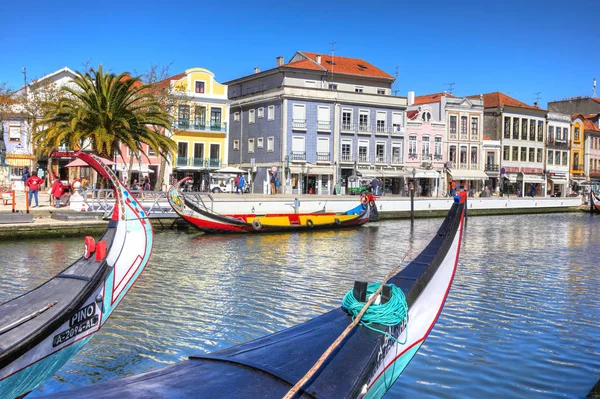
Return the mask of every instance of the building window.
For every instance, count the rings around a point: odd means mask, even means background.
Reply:
[[[385,95],[386,93],[386,89],[378,88],[377,90],[377,94],[380,95]]]
[[[462,165],[466,165],[468,161],[467,154],[467,147],[465,146],[461,146],[460,149],[460,164]]]
[[[506,161],[510,161],[510,146],[503,146],[503,160]]]
[[[352,160],[352,141],[350,140],[342,140],[342,146],[341,161],[346,162],[351,162]]]
[[[512,149],[512,161],[519,161],[519,147],[517,146],[513,146]]]
[[[314,88],[316,87],[316,81],[305,81],[305,87]]]
[[[471,149],[471,168],[476,168],[478,164],[478,149],[476,146],[472,146]]]
[[[513,118],[513,124],[512,139],[518,140],[519,138],[520,128],[519,130],[520,125],[519,122],[520,124],[519,118]]]
[[[240,120],[240,114],[239,112],[235,112],[234,115],[234,122],[239,122]]]
[[[392,114],[392,122],[393,132],[398,133],[402,132],[403,120],[403,115],[404,114],[395,112],[393,113]]]
[[[329,138],[327,137],[318,137],[317,140],[317,161],[325,162],[329,162],[330,160],[330,153]]]
[[[521,147],[521,154],[520,161],[523,162],[527,162],[527,148],[525,147]]]
[[[177,164],[178,166],[182,166],[187,165],[188,149],[188,143],[186,142],[179,142],[178,145],[178,157]]]
[[[377,143],[376,144],[376,162],[379,163],[385,163],[386,161],[385,147],[385,143],[379,142]]]
[[[364,132],[370,132],[369,121],[370,112],[367,110],[359,110],[359,131]]]
[[[376,126],[377,132],[381,133],[385,133],[386,131],[386,125],[387,113],[384,111],[377,111],[376,116]]]
[[[452,168],[456,166],[456,147],[455,145],[451,145],[449,148],[449,160],[452,164]]]
[[[355,86],[355,93],[363,93],[364,89],[363,87],[359,86]]]
[[[8,133],[9,141],[12,142],[21,142],[21,138],[22,128],[20,124],[10,124],[9,126]],[[0,140],[4,139],[0,136]],[[1,119],[0,123],[2,123]]]
[[[156,154],[153,148],[149,146],[148,147],[148,156],[154,157],[155,155],[156,157]]]
[[[409,158],[416,158],[417,154],[417,148],[416,150],[417,144],[417,136],[409,136],[408,145],[408,152]]]
[[[461,124],[460,129],[461,139],[467,139],[468,119],[466,116],[461,116]]]
[[[367,141],[362,140],[358,142],[358,162],[365,163],[369,162],[368,156],[368,152],[369,142]]]
[[[264,148],[264,141],[263,137],[259,137],[258,139],[257,137],[256,147],[259,148]]]
[[[306,108],[304,104],[293,104],[292,115],[293,129],[306,130]]]
[[[543,161],[543,149],[539,148],[537,150],[537,161],[538,163],[542,163]]]
[[[221,112],[222,112],[221,108],[219,108],[211,107],[211,127],[216,128],[221,128],[222,126]]]
[[[552,126],[548,126],[548,144],[550,144],[554,142],[554,127]]]
[[[537,141],[542,142],[543,142],[543,121],[538,121],[538,128]]]
[[[249,118],[248,123],[253,124],[251,123],[255,123],[255,111],[256,110],[253,109],[249,110],[248,117]]]
[[[536,135],[536,121],[534,120],[530,120],[530,125],[529,140],[531,141],[535,141]]]
[[[451,115],[450,118],[450,131],[449,131],[452,136],[453,134],[455,139],[456,138],[457,130],[457,116],[455,115]],[[450,138],[452,138],[451,136]]]
[[[204,129],[206,125],[206,107],[202,106],[196,106],[194,109],[194,124],[196,128],[200,129]]]
[[[564,165],[564,166],[568,165],[568,152],[564,151],[563,153],[562,151],[562,165]]]
[[[504,138],[509,139],[510,137],[510,117],[504,117]]]
[[[179,105],[178,110],[178,123],[180,128],[185,128],[189,127],[190,111],[190,106],[188,105]]]
[[[303,161],[306,160],[305,151],[305,138],[301,136],[293,136],[292,139],[292,160],[299,160]]]
[[[580,170],[581,165],[579,165],[579,153],[577,152],[573,154],[573,165],[572,169],[576,171]]]
[[[574,131],[574,139],[575,141],[579,141],[580,139],[580,130],[579,126],[575,126]]]
[[[431,119],[431,113],[428,111],[426,111],[422,113],[422,120],[425,122],[429,122]]]
[[[257,113],[257,117],[260,118],[264,118],[264,109],[265,108],[262,107],[258,108]]]
[[[269,107],[268,105],[268,116],[267,114],[268,120],[274,120],[274,105],[270,105]]]
[[[318,114],[317,129],[321,131],[330,131],[331,129],[330,116],[331,112],[330,107],[326,106],[319,106],[318,109]]]
[[[248,138],[248,153],[254,153],[255,149],[255,143],[254,138],[250,138],[249,140]]]
[[[343,109],[342,112],[342,130],[351,131],[352,129],[352,110],[350,109]]]
[[[556,127],[556,139],[557,141],[561,141],[562,137],[562,129],[560,127]]]
[[[336,90],[338,89],[338,85],[337,84],[333,84],[331,82],[328,86],[329,89],[332,90]]]
[[[427,136],[423,136],[422,139],[422,153],[423,159],[424,159],[429,156],[430,152],[430,138]]]
[[[471,118],[471,138],[477,140],[478,134],[478,118]]]
[[[528,126],[527,119],[523,118],[522,120],[521,118],[521,140],[527,140],[527,134]]]
[[[402,162],[402,145],[398,143],[392,143],[392,164],[401,164]]]
[[[239,140],[234,140],[233,143],[233,150],[239,150]]]
[[[547,162],[550,166],[551,165],[554,163],[553,156],[554,152],[552,151],[548,151],[548,155]]]
[[[535,149],[533,148],[529,148],[529,162],[535,162]]]
[[[194,166],[203,166],[204,156],[204,143],[194,143]]]
[[[271,136],[267,137],[267,152],[273,152],[274,150],[274,136]]]
[[[195,93],[205,93],[205,82],[197,81],[195,83]]]
[[[440,136],[434,138],[434,155],[437,160],[441,160],[442,158],[442,137],[438,137]]]

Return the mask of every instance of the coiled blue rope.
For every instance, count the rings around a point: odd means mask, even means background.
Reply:
[[[404,293],[399,288],[392,284],[388,284],[391,289],[391,298],[387,303],[383,304],[372,303],[361,318],[360,324],[372,330],[383,334],[403,345],[407,341],[401,342],[393,336],[387,332],[373,327],[372,324],[377,324],[387,326],[394,326],[398,325],[407,319],[406,330],[408,329],[408,305]],[[344,297],[342,304],[343,308],[354,318],[358,315],[364,306],[366,302],[360,302],[354,297],[353,290],[350,290]],[[372,283],[367,286],[367,300],[377,291],[382,283]]]

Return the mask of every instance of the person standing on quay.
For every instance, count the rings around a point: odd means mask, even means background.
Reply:
[[[238,182],[238,186],[236,190],[236,192],[240,191],[242,195],[244,194],[245,184],[245,179],[243,175],[240,175],[239,178]]]
[[[54,198],[54,207],[59,209],[60,205],[60,199],[64,191],[63,188],[62,184],[59,179],[55,178],[54,182],[52,184],[50,193],[52,198]]]
[[[32,176],[27,179],[25,183],[29,190],[28,203],[31,208],[32,197],[36,198],[35,199],[35,207],[39,207],[38,198],[39,185],[43,183],[43,180],[37,177],[37,172],[33,170]]]
[[[531,184],[531,197],[535,197],[536,188],[535,184]]]
[[[270,173],[270,182],[271,194],[274,195],[276,194],[276,177],[275,173],[271,172]]]
[[[236,194],[239,194],[240,184],[240,174],[236,175],[236,176],[234,181],[236,189]]]

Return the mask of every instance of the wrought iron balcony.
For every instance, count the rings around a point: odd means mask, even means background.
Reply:
[[[358,130],[359,133],[368,133],[370,134],[372,130],[371,131],[371,126],[367,124],[359,123]]]
[[[215,168],[217,169],[222,167],[222,160],[218,158],[209,158],[193,157],[191,158],[178,156],[176,162],[176,167],[192,167],[200,169],[210,169]]]
[[[350,131],[354,132],[355,130],[354,124],[350,123],[345,123],[343,122],[341,126],[341,130],[344,131]]]
[[[418,160],[418,156],[417,153],[411,153],[409,152],[408,156],[408,160]]]
[[[403,162],[402,156],[392,156],[392,164],[402,164]]]
[[[206,161],[208,161],[208,167],[211,168],[217,168],[217,169],[222,167],[222,164],[221,159],[215,158],[210,158]]]
[[[328,121],[318,121],[317,124],[317,130],[322,131],[330,131],[331,129],[331,123]]]
[[[423,153],[421,156],[422,161],[431,161],[433,158],[432,154],[427,153]]]
[[[478,163],[471,163],[470,165],[470,169],[474,170],[478,169]]]
[[[485,171],[494,172],[499,172],[499,165],[497,164],[486,164],[485,167]]]
[[[387,126],[378,124],[376,127],[376,133],[381,134],[388,134],[389,132],[389,130]]]
[[[442,154],[436,154],[433,156],[435,161],[441,161],[443,158]]]
[[[180,166],[187,166],[188,164],[188,159],[189,158],[185,157],[178,156],[176,165],[179,167]]]
[[[352,162],[352,154],[348,153],[342,153],[341,156],[341,162]]]
[[[569,148],[569,140],[558,140],[554,137],[549,137],[547,141],[547,145],[556,148]]]
[[[317,152],[317,162],[329,162],[330,160],[330,153],[328,152]]]
[[[196,131],[227,132],[227,124],[219,122],[207,122],[203,120],[193,120],[180,118],[176,120],[173,124],[173,128],[178,129]]]
[[[303,152],[292,151],[292,161],[305,161],[306,159],[306,154],[307,153]]]
[[[369,162],[368,157],[368,155],[364,154],[359,154],[358,161],[360,163],[367,163]]]
[[[306,130],[306,119],[293,119],[292,121],[292,125],[293,129],[298,130]]]
[[[375,161],[377,163],[386,163],[386,157],[383,155],[377,155]]]
[[[452,140],[457,140],[458,138],[458,137],[457,133],[449,133],[449,139]]]

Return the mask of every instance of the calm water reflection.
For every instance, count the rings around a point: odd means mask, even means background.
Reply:
[[[159,233],[148,269],[99,334],[77,356],[31,396],[63,390],[138,373],[268,334],[301,322],[337,306],[355,279],[377,280],[383,277],[407,248],[417,251],[429,241],[442,220],[417,220],[412,234],[406,221],[381,222],[346,231],[248,236],[198,236],[189,234]],[[530,216],[477,217],[469,220],[459,269],[444,311],[429,339],[386,397],[390,398],[438,397],[583,397],[600,376],[600,284],[598,260],[600,256],[600,218],[580,213]],[[83,246],[82,239],[0,242],[0,302],[45,281],[79,255]]]

